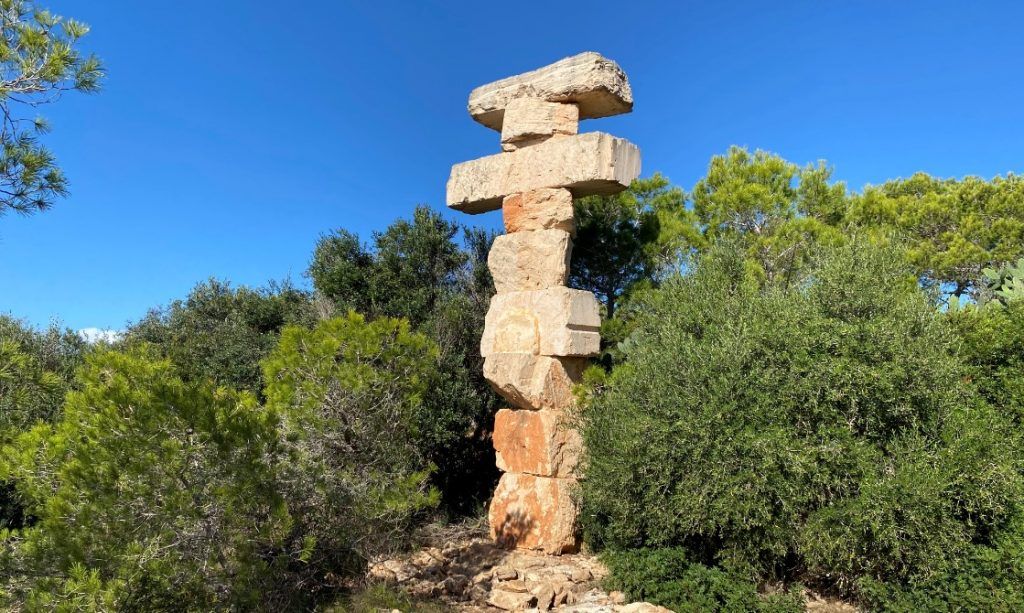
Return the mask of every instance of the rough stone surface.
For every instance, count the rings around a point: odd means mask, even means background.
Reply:
[[[481,355],[485,358],[496,353],[529,353],[546,356],[583,357],[597,355],[600,350],[600,307],[592,292],[561,287],[554,287],[543,290],[512,292],[493,295],[485,321],[485,327],[481,342]]]
[[[367,575],[369,582],[384,581],[397,584],[396,588],[431,599],[443,608],[461,613],[478,613],[497,610],[487,602],[495,591],[532,595],[536,600],[532,602],[525,598],[518,604],[512,603],[513,597],[506,595],[496,596],[509,604],[543,610],[549,586],[553,589],[552,609],[564,613],[671,613],[668,609],[648,603],[615,604],[616,598],[600,589],[600,583],[608,574],[607,569],[595,556],[581,553],[550,556],[536,551],[508,550],[500,547],[487,537],[485,525],[475,522],[439,528],[429,527],[416,539],[437,545],[396,559],[371,560]],[[859,610],[852,605],[805,590],[806,611],[818,613],[855,613]],[[402,568],[403,580],[399,582],[389,568]]]
[[[519,98],[511,101],[506,109],[501,134],[502,150],[512,151],[522,147],[534,145],[555,136],[578,134],[579,112],[576,104],[551,102],[535,98]]]
[[[670,609],[645,602],[638,602],[636,603],[627,604],[618,609],[618,613],[673,613]]]
[[[554,188],[552,189],[541,189],[506,196],[503,200],[502,209],[505,228],[507,233],[548,229],[558,229],[568,232],[571,236],[575,236],[575,222],[572,193],[568,189]]]
[[[504,473],[500,480],[489,508],[489,519],[492,537],[503,546],[511,548],[537,550],[553,555],[577,551],[579,544],[575,528],[577,509],[571,495],[572,479],[553,478],[513,473]]]
[[[488,264],[497,293],[536,290],[565,285],[568,279],[572,242],[568,233],[558,229],[551,229],[502,235],[495,238],[488,257]]]
[[[586,360],[582,358],[556,358],[525,353],[494,353],[484,359],[484,376],[498,393],[516,407],[530,409],[556,409],[570,407],[573,403],[572,386],[579,380],[586,365]]]
[[[509,591],[499,588],[493,590],[486,603],[492,606],[503,610],[514,611],[524,610],[532,607],[536,600],[536,596],[528,592]]]
[[[598,132],[551,139],[535,145],[454,165],[447,184],[447,205],[454,209],[473,214],[500,209],[504,197],[515,193],[544,188],[568,188],[575,197],[599,194],[616,193],[625,189],[640,173],[640,157],[638,148],[628,141]]]
[[[502,130],[505,110],[513,100],[521,98],[537,98],[553,102],[571,102],[579,105],[579,119],[604,117],[630,112],[633,105],[632,92],[625,74],[616,63],[594,52],[585,52],[558,61],[542,68],[496,81],[476,88],[470,93],[468,107],[470,115],[481,124],[496,130]]]
[[[497,412],[492,438],[497,457],[497,467],[503,471],[513,473],[524,473],[540,476],[569,478],[573,476],[578,463],[582,447],[582,441],[578,432],[574,429],[565,412],[553,410],[502,409]]]

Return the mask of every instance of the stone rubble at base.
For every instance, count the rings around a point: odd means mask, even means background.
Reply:
[[[599,585],[607,575],[607,569],[593,556],[582,554],[569,554],[554,558],[539,552],[506,551],[487,538],[460,539],[454,542],[448,541],[441,547],[429,547],[401,558],[375,560],[371,563],[366,577],[369,581],[398,585],[416,598],[440,601],[460,612],[554,610],[563,613],[671,613],[668,609],[644,602],[625,604],[625,596],[620,592],[605,592]]]
[[[577,507],[573,497],[582,442],[573,426],[573,386],[580,378],[587,358],[600,353],[600,304],[591,292],[567,288],[570,259],[576,229],[572,198],[621,192],[640,174],[639,150],[626,140],[598,132],[579,134],[579,120],[630,112],[633,102],[629,82],[618,64],[589,51],[535,70],[478,87],[470,95],[468,108],[473,119],[501,133],[501,153],[454,165],[447,186],[447,206],[473,215],[501,208],[507,234],[496,239],[487,262],[497,289],[487,313],[481,345],[485,377],[511,406],[496,415],[493,437],[498,466],[503,472],[489,509],[490,536],[503,546],[558,555],[578,551]],[[545,587],[530,589],[510,581],[504,588],[492,591],[487,603],[504,610],[557,607],[559,592]]]

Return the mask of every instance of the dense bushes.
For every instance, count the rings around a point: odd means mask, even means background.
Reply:
[[[712,568],[693,561],[688,551],[680,548],[660,549],[642,549],[610,552],[603,557],[611,573],[608,587],[626,592],[634,599],[656,602],[679,613],[702,613],[708,611],[751,611],[779,613],[804,611],[803,599],[798,589],[761,598],[752,583],[743,576],[735,576],[719,568]]]
[[[199,381],[183,381],[172,364],[144,345],[127,352],[101,351],[90,357],[79,375],[79,390],[71,392],[58,422],[38,425],[20,436],[0,455],[0,478],[12,480],[38,522],[18,532],[0,532],[0,573],[5,581],[0,601],[12,606],[134,610],[185,610],[303,608],[334,589],[380,547],[401,543],[416,514],[435,505],[438,495],[425,484],[430,469],[416,447],[426,387],[436,378],[435,345],[400,321],[382,319],[369,323],[354,315],[324,322],[314,329],[287,328],[279,346],[265,363],[267,405],[261,406],[254,395]]]
[[[944,572],[958,574],[973,556],[997,555],[1024,506],[1019,433],[1005,417],[973,394],[956,353],[956,339],[896,252],[856,245],[824,251],[791,285],[760,284],[750,272],[739,249],[719,246],[700,259],[689,274],[672,280],[646,297],[625,364],[616,368],[583,415],[589,463],[582,489],[584,529],[592,545],[613,550],[675,547],[686,553],[687,559],[757,581],[808,579],[820,586],[863,597],[877,585],[900,595]]]
[[[431,386],[423,402],[431,408],[432,422],[423,424],[421,436],[428,459],[439,467],[432,478],[442,493],[442,508],[451,515],[477,512],[491,494],[498,475],[489,435],[499,400],[482,375],[479,341],[493,286],[485,261],[493,235],[480,231],[464,231],[464,247],[455,242],[461,226],[447,221],[426,206],[419,206],[410,220],[400,220],[373,236],[373,249],[364,247],[357,236],[342,230],[320,237],[308,272],[318,293],[342,313],[351,308],[371,318],[396,317],[408,320],[413,328],[435,341],[438,347],[437,364],[444,376]]]
[[[315,320],[313,307],[308,294],[289,285],[273,285],[266,289],[236,288],[225,282],[212,279],[195,286],[185,300],[177,300],[165,307],[151,310],[143,319],[130,326],[123,344],[148,343],[172,362],[182,377],[190,381],[207,381],[260,394],[263,386],[261,377],[260,362],[276,344],[282,328],[290,324],[310,324]]]
[[[58,416],[66,393],[72,387],[74,370],[80,364],[87,349],[85,342],[71,331],[52,326],[45,330],[36,330],[10,317],[0,315],[0,446],[21,432],[40,422],[49,422]],[[0,478],[0,529],[20,527],[30,520],[13,484]]]

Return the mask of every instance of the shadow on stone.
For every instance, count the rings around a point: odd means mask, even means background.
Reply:
[[[515,549],[526,537],[534,527],[535,522],[524,513],[520,511],[508,511],[495,530],[495,539],[499,546],[508,549]]]

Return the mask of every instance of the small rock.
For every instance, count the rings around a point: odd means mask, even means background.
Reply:
[[[415,598],[432,598],[441,594],[441,586],[431,581],[420,581],[407,588],[409,594]]]
[[[523,593],[530,591],[529,587],[526,582],[519,580],[512,580],[510,581],[502,582],[497,585],[495,589],[499,589],[512,592]]]
[[[470,580],[466,575],[456,574],[444,579],[441,583],[441,588],[444,593],[455,596],[462,596],[470,584]]]
[[[492,576],[496,579],[502,581],[513,580],[518,578],[518,573],[515,568],[508,566],[496,566],[492,572]]]
[[[552,607],[555,608],[565,605],[571,593],[568,589],[559,589],[554,596],[553,600]]]
[[[612,603],[618,605],[623,605],[626,601],[626,596],[623,592],[619,591],[612,591],[608,596]]]
[[[481,603],[486,602],[490,593],[488,588],[485,588],[480,585],[475,585],[468,591],[468,598],[474,602]]]
[[[543,559],[536,557],[521,557],[516,563],[519,568],[526,569],[532,569],[542,567],[547,565],[547,562]]]
[[[397,560],[387,560],[382,563],[384,567],[395,575],[395,580],[403,584],[417,574],[417,569],[410,564]]]
[[[536,607],[542,611],[545,611],[551,608],[555,597],[555,588],[549,583],[543,582],[536,585],[531,589],[531,593],[536,597]]]
[[[499,589],[492,590],[489,598],[487,600],[487,604],[500,609],[511,611],[525,610],[533,606],[536,602],[536,597],[532,594],[528,592],[516,592]]]
[[[646,602],[638,602],[622,606],[619,610],[619,613],[672,613],[672,610]]]
[[[487,583],[489,583],[492,577],[492,571],[483,571],[477,574],[472,578],[472,583],[477,585]]]
[[[587,569],[578,568],[578,569],[573,570],[569,578],[574,582],[579,583],[583,583],[589,581],[593,578],[593,574]]]
[[[376,564],[371,566],[367,574],[368,578],[374,581],[388,583],[394,583],[396,580],[396,575],[383,564]]]

